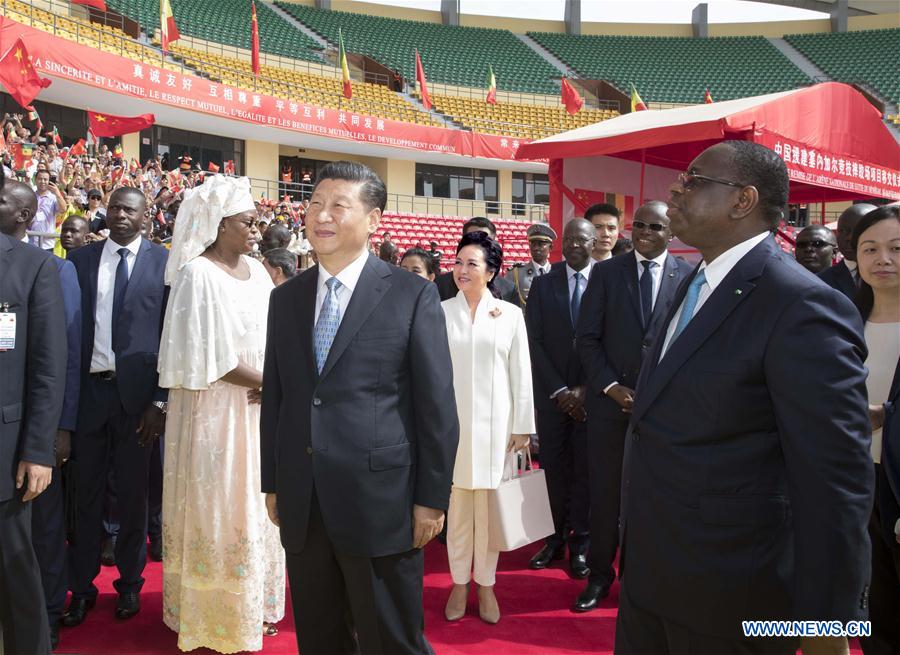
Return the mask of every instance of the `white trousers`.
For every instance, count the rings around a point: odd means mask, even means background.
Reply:
[[[474,581],[481,586],[494,586],[499,552],[488,547],[488,490],[482,489],[470,490],[452,486],[447,519],[447,549],[451,574],[454,584],[466,584],[471,580],[474,559]]]

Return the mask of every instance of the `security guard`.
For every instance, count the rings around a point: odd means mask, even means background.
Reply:
[[[535,223],[528,228],[527,233],[532,260],[526,263],[515,263],[505,277],[514,283],[516,287],[521,306],[524,307],[533,278],[550,272],[549,256],[553,241],[557,238],[557,234],[549,225],[541,223]]]

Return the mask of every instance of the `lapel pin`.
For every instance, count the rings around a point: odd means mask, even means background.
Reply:
[[[740,295],[742,294],[742,290],[740,289],[736,289],[735,291],[735,295]]]
[[[668,275],[668,277],[672,278],[674,277],[674,273],[670,272]]]

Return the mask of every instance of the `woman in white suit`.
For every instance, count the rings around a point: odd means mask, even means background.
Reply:
[[[453,368],[455,394],[460,424],[460,434],[448,515],[447,544],[453,587],[445,609],[446,620],[455,621],[465,614],[470,580],[473,576],[478,588],[479,616],[492,625],[500,620],[500,612],[493,589],[499,552],[491,549],[488,542],[488,490],[499,487],[507,454],[529,446],[529,435],[535,431],[530,360],[524,318],[520,308],[495,297],[491,283],[501,269],[502,253],[500,245],[484,232],[473,232],[463,236],[458,248],[453,273],[459,291],[456,297],[443,302]]]

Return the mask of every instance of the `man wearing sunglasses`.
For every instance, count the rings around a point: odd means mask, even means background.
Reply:
[[[668,254],[668,245],[672,238],[665,202],[651,200],[636,211],[633,222],[632,240],[636,251],[598,263],[585,293],[576,340],[588,387],[585,403],[587,418],[587,461],[590,505],[588,565],[590,571],[587,585],[575,601],[572,611],[585,612],[595,609],[601,599],[607,596],[615,578],[613,566],[619,542],[619,505],[623,452],[627,427],[642,359],[654,336],[654,327],[669,309],[681,281],[692,272],[690,265]]]
[[[809,274],[777,245],[770,231],[780,222],[788,199],[789,179],[783,160],[771,150],[748,141],[725,141],[703,151],[671,187],[667,213],[675,236],[699,250],[704,260],[680,287],[641,368],[626,442],[622,499],[619,609],[615,653],[795,653],[799,641],[792,637],[746,638],[741,621],[762,619],[851,621],[865,619],[870,571],[870,545],[867,528],[875,481],[870,457],[863,328],[859,313],[848,299]]]
[[[795,258],[803,267],[815,274],[831,267],[833,259],[838,251],[837,243],[833,231],[822,225],[809,225],[798,234],[795,244]]]

